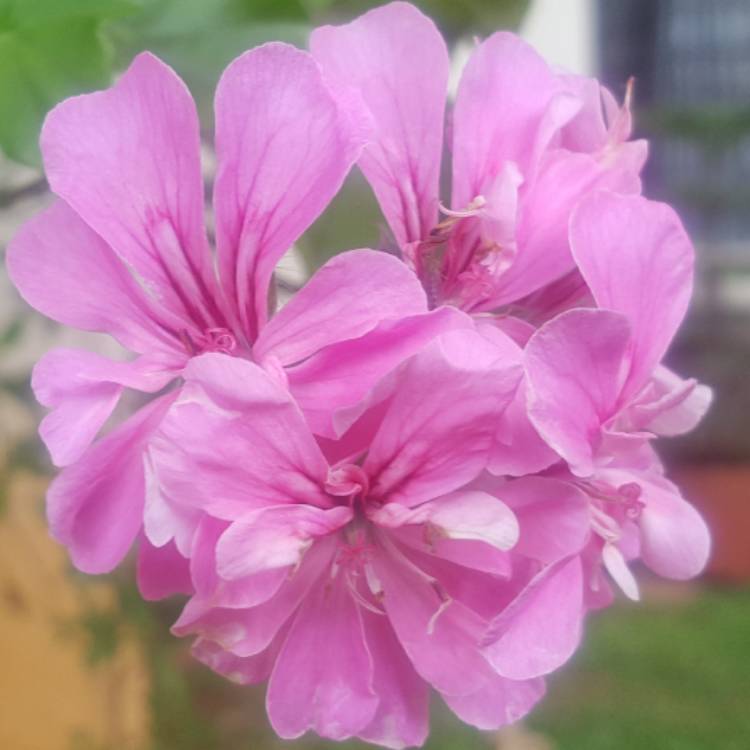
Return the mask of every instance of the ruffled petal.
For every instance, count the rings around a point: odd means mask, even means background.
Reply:
[[[438,582],[420,571],[390,544],[373,557],[373,567],[383,589],[383,605],[399,641],[419,674],[437,690],[456,695],[473,693],[483,687],[493,673],[480,653],[477,646],[484,627],[484,621],[470,609],[460,602],[449,598]]]
[[[587,497],[571,483],[548,477],[528,476],[500,484],[492,492],[510,506],[516,517],[520,528],[519,539],[513,550],[514,554],[518,554],[547,565],[581,552],[590,535],[590,517]]]
[[[297,504],[271,507],[249,513],[230,525],[218,541],[216,552],[217,573],[223,578],[231,580],[270,569],[298,565],[307,550],[317,538],[334,532],[349,522],[353,517],[353,510],[347,506],[338,506],[328,509]]]
[[[639,193],[641,184],[638,175],[625,166],[612,166],[588,154],[573,153],[557,149],[547,153],[540,163],[537,179],[522,190],[521,206],[516,235],[517,250],[511,265],[499,280],[494,295],[483,305],[487,309],[494,309],[517,300],[562,277],[575,268],[568,232],[571,215],[579,202],[593,191],[604,189],[625,193]]]

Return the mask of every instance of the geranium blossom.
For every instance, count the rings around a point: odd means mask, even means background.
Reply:
[[[244,684],[269,679],[267,703],[271,722],[282,737],[296,737],[309,729],[338,740],[353,735],[393,747],[421,744],[427,733],[427,685],[435,687],[458,715],[483,728],[496,727],[522,716],[544,692],[540,680],[514,683],[495,673],[478,649],[487,624],[509,596],[507,551],[517,540],[517,522],[503,502],[483,491],[465,488],[484,468],[498,416],[511,399],[521,373],[519,364],[469,330],[444,335],[398,370],[396,385],[372,428],[367,448],[343,445],[344,458],[331,465],[319,447],[296,404],[272,378],[251,363],[208,355],[193,360],[185,370],[186,384],[150,447],[162,489],[196,524],[190,561],[195,592],[174,629],[179,634],[196,634],[195,654],[215,669]]]
[[[512,33],[498,32],[477,45],[463,72],[452,112],[452,188],[450,209],[440,209],[446,218],[438,220],[440,171],[449,66],[448,50],[434,24],[411,4],[396,2],[370,11],[348,25],[317,28],[311,38],[311,50],[329,78],[343,90],[353,88],[360,93],[374,121],[374,133],[357,162],[372,186],[401,251],[425,285],[433,304],[450,303],[472,312],[519,312],[510,306],[575,270],[567,235],[568,218],[581,197],[598,188],[637,193],[641,189],[638,174],[646,156],[645,142],[629,142],[630,117],[627,105],[620,110],[609,93],[594,80],[555,73],[534,50]],[[545,306],[559,306],[561,289],[558,283]],[[581,284],[573,284],[574,298],[584,290]],[[542,303],[535,299],[533,312]]]
[[[41,142],[47,177],[59,200],[20,230],[7,251],[10,276],[28,302],[52,318],[75,327],[108,333],[139,357],[130,361],[113,361],[88,351],[53,350],[34,368],[33,385],[39,400],[53,410],[42,422],[41,433],[56,464],[66,467],[48,490],[48,514],[53,534],[69,547],[76,566],[91,573],[109,570],[124,556],[141,526],[144,491],[143,450],[176,393],[171,389],[92,445],[94,438],[110,416],[125,388],[154,394],[175,381],[191,357],[210,351],[254,359],[283,379],[283,370],[334,344],[377,330],[381,344],[376,363],[361,356],[354,363],[340,355],[315,375],[339,381],[338,391],[327,398],[343,407],[368,389],[368,381],[441,327],[444,317],[428,314],[424,292],[395,258],[365,250],[341,254],[324,266],[285,309],[269,321],[269,288],[275,263],[335,194],[362,146],[366,130],[362,113],[350,101],[335,97],[323,81],[319,68],[308,54],[282,44],[269,44],[242,55],[225,70],[216,93],[216,143],[218,170],[214,191],[218,276],[205,230],[198,119],[190,94],[174,72],[150,54],[141,54],[111,90],[68,99],[53,110],[45,122]],[[359,370],[349,389],[341,380],[341,366]],[[308,383],[302,371],[293,376],[302,396]]]
[[[676,434],[692,429],[708,407],[711,391],[693,381],[682,381],[659,364],[687,309],[693,278],[693,248],[676,215],[669,207],[638,197],[602,193],[586,200],[577,210],[571,226],[572,251],[600,309],[574,309],[555,317],[534,334],[525,349],[529,417],[539,432],[566,462],[567,467],[552,467],[543,480],[558,499],[551,505],[537,478],[523,478],[500,486],[495,479],[485,483],[513,509],[523,513],[518,554],[529,548],[523,536],[540,532],[531,523],[548,529],[562,497],[574,497],[574,509],[557,528],[558,540],[548,542],[549,551],[565,546],[568,561],[546,570],[491,627],[485,639],[487,656],[502,673],[517,679],[534,677],[557,668],[570,656],[578,642],[584,612],[611,602],[611,589],[602,574],[603,567],[629,598],[638,599],[638,586],[627,562],[639,558],[658,575],[678,579],[694,578],[705,567],[709,552],[709,533],[703,520],[667,478],[649,443],[658,434]],[[541,622],[554,624],[545,630],[546,656],[519,669],[519,653],[527,652]],[[523,647],[510,633],[523,634]]]
[[[139,538],[137,577],[144,598],[189,595],[173,632],[194,637],[193,653],[211,668],[242,684],[268,681],[267,710],[279,735],[293,739],[310,730],[331,739],[359,738],[395,748],[421,744],[427,736],[429,691],[433,688],[462,720],[486,730],[523,717],[544,694],[544,676],[563,665],[579,645],[586,612],[609,605],[618,589],[635,600],[640,594],[632,563],[640,560],[657,574],[682,580],[700,573],[710,552],[707,526],[664,474],[653,439],[693,429],[710,403],[710,390],[665,368],[663,358],[686,312],[693,281],[693,248],[674,211],[639,195],[646,143],[631,140],[630,89],[621,108],[597,81],[556,72],[513,34],[497,33],[475,47],[452,106],[452,208],[441,207],[438,194],[448,75],[448,52],[433,23],[412,6],[396,1],[343,26],[315,30],[309,54],[282,44],[264,45],[237,58],[223,74],[216,93],[215,252],[204,227],[199,128],[193,102],[177,75],[151,55],[140,55],[112,89],[64,101],[48,115],[41,138],[45,169],[57,202],[22,229],[7,252],[10,275],[29,304],[64,324],[109,334],[137,357],[117,362],[86,351],[54,350],[35,367],[32,387],[50,411],[40,431],[60,472],[47,496],[50,527],[85,572],[110,571]],[[324,209],[356,161],[375,190],[402,257],[363,248],[334,256],[277,312],[272,278],[277,261]],[[112,428],[123,391],[139,391],[149,403]]]

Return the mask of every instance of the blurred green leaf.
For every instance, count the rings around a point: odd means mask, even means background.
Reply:
[[[528,0],[412,0],[421,10],[435,21],[443,34],[451,41],[468,34],[483,37],[499,29],[514,29],[518,27],[529,4]],[[307,0],[316,6],[316,10],[324,11],[324,17],[343,21],[350,20],[357,15],[383,3],[366,0],[336,0],[322,5],[316,0]]]
[[[112,54],[101,30],[106,20],[124,16],[136,9],[137,5],[131,0],[0,0],[0,147],[10,158],[30,164],[37,164],[39,160],[37,141],[42,121],[47,111],[62,99],[73,94],[105,86],[111,77]]]
[[[208,126],[211,122],[213,93],[221,72],[232,59],[248,49],[269,40],[280,40],[304,46],[309,32],[308,12],[300,0],[147,0],[137,15],[109,27],[118,50],[119,66],[126,67],[134,55],[145,50],[151,51],[173,67],[187,83],[196,99],[203,122]]]

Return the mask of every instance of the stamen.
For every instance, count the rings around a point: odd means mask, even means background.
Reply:
[[[442,601],[442,603],[430,619],[427,626],[427,635],[433,635],[435,627],[439,618],[447,609],[453,601],[453,600],[442,588],[438,582],[434,582],[432,586],[436,593]]]
[[[447,208],[442,203],[438,203],[440,212],[446,216],[458,219],[471,217],[477,215],[486,204],[486,199],[481,194],[472,199],[465,209],[456,210]]]

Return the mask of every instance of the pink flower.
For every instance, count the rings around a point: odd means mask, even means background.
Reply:
[[[207,354],[190,362],[185,371],[186,385],[164,421],[151,447],[160,487],[195,525],[190,556],[194,593],[174,629],[177,634],[196,634],[195,655],[216,670],[243,684],[269,679],[267,706],[274,729],[285,738],[298,737],[309,729],[332,739],[356,736],[391,747],[422,744],[427,732],[427,688],[431,684],[461,718],[484,729],[498,726],[521,717],[544,692],[541,680],[517,682],[500,677],[478,650],[486,625],[513,594],[506,551],[517,541],[517,521],[500,499],[467,486],[485,466],[498,416],[511,399],[521,373],[518,364],[498,356],[497,349],[469,330],[445,334],[400,368],[375,418],[370,420],[364,449],[357,440],[336,448],[341,458],[332,463],[333,445],[322,451],[293,400],[270,376],[250,362]]]
[[[600,309],[573,309],[554,318],[533,334],[525,350],[529,417],[539,433],[566,462],[569,470],[555,466],[542,477],[526,477],[510,482],[487,478],[481,486],[504,500],[517,515],[521,533],[513,554],[543,564],[539,572],[490,626],[484,640],[486,657],[501,674],[516,679],[531,679],[557,668],[572,654],[580,638],[582,617],[587,609],[606,606],[612,597],[603,568],[629,598],[638,599],[638,585],[627,563],[638,558],[659,575],[680,580],[698,576],[708,560],[710,537],[704,521],[667,478],[649,443],[658,434],[677,434],[692,428],[709,406],[710,390],[691,381],[683,381],[659,364],[686,310],[692,283],[693,249],[675,213],[666,206],[638,197],[600,193],[585,200],[576,210],[571,227],[571,242],[576,261]],[[541,654],[533,648],[542,638],[546,647]]]
[[[452,303],[469,312],[498,311],[517,315],[517,302],[574,272],[567,231],[570,214],[581,198],[596,189],[606,188],[622,192],[640,192],[638,174],[647,154],[644,142],[627,142],[631,123],[627,104],[619,110],[611,95],[594,80],[554,73],[532,48],[510,33],[496,33],[477,46],[463,73],[452,113],[452,206],[438,222],[438,190],[449,63],[446,47],[433,23],[409,3],[395,2],[368,12],[348,25],[319,27],[311,37],[311,50],[329,78],[343,90],[358,90],[373,117],[374,134],[357,162],[373,188],[399,246],[425,286],[433,304]],[[553,302],[535,299],[528,312],[535,315]],[[577,294],[585,292],[581,284],[573,284]],[[561,290],[553,289],[556,305]]]
[[[693,428],[708,407],[711,391],[693,381],[683,381],[659,365],[687,309],[692,288],[693,248],[677,216],[669,207],[637,196],[620,196],[602,191],[587,198],[574,213],[570,234],[574,257],[599,309],[574,309],[559,315],[536,332],[526,346],[529,405],[529,415],[537,430],[580,477],[590,475],[596,466],[607,466],[614,456],[636,452],[655,434],[678,434]]]
[[[352,101],[331,93],[311,55],[282,44],[269,44],[241,55],[223,74],[216,93],[216,145],[218,169],[213,198],[216,232],[216,260],[206,236],[198,118],[190,94],[174,72],[150,54],[140,55],[112,89],[67,100],[50,112],[40,138],[48,181],[59,200],[20,230],[8,250],[9,273],[26,301],[50,317],[73,327],[108,333],[138,357],[116,362],[88,351],[54,350],[34,370],[33,387],[40,402],[52,408],[39,430],[56,464],[65,467],[48,491],[48,514],[53,535],[68,546],[75,564],[89,573],[109,570],[122,559],[142,525],[144,491],[143,454],[152,433],[177,395],[175,380],[192,357],[207,352],[253,359],[290,386],[311,409],[309,418],[323,431],[332,431],[330,413],[358,402],[380,375],[457,319],[440,310],[428,315],[424,291],[397,259],[365,249],[341,254],[325,265],[280,313],[269,319],[269,290],[276,262],[327,205],[360,152],[365,134],[364,117]],[[126,388],[153,395],[171,384],[172,388],[94,443]],[[342,341],[353,341],[357,351],[346,357],[340,349]],[[371,333],[381,345],[367,347],[361,340]]]

